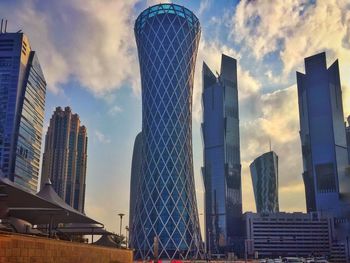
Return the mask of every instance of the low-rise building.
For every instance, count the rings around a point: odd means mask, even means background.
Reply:
[[[246,224],[246,253],[251,256],[258,254],[259,258],[274,257],[298,256],[305,257],[313,255],[316,256],[330,256],[330,250],[332,243],[332,226],[333,222],[331,218],[327,217],[322,217],[317,213],[285,213],[261,214],[246,212],[244,216]]]

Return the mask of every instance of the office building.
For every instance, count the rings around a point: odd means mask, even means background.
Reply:
[[[254,196],[255,197],[256,209],[258,213],[274,213],[279,212],[278,191],[278,157],[275,152],[271,151],[260,156],[253,161],[250,166],[250,170],[253,184]]]
[[[264,258],[291,257],[298,256],[302,257],[315,256],[330,256],[330,250],[332,246],[332,219],[328,217],[322,217],[317,213],[284,213],[262,214],[248,212],[244,214],[246,225],[246,252],[249,257],[253,257],[257,253],[259,258]]]
[[[41,153],[41,145],[43,128],[46,87],[45,79],[36,52],[32,50],[28,39],[26,35],[20,32],[16,33],[8,33],[4,30],[2,20],[0,34],[0,168],[5,176],[14,182],[32,193],[36,193],[38,184]]]
[[[237,85],[237,65],[236,60],[226,55],[222,55],[220,76],[216,77],[207,65],[203,62],[203,90],[202,96],[203,114],[202,133],[204,153],[204,165],[202,169],[202,173],[205,189],[205,219],[206,239],[207,249],[210,254],[224,254],[227,252],[234,252],[239,255],[240,239],[242,235],[242,204],[241,181],[240,146],[239,127],[238,94]]]
[[[160,4],[148,8],[139,15],[135,23],[135,32],[140,66],[142,90],[142,173],[136,205],[133,216],[134,220],[132,228],[132,245],[135,250],[135,258],[186,259],[199,258],[201,253],[201,241],[194,182],[192,148],[192,96],[194,73],[196,57],[200,35],[200,25],[196,16],[189,10],[182,6],[171,4]]]
[[[136,135],[133,151],[132,161],[131,172],[130,188],[130,192],[129,219],[129,226],[131,227],[133,224],[136,201],[139,191],[138,186],[139,188],[139,183],[142,175],[141,171],[142,159],[142,132],[141,132]],[[129,231],[129,238],[131,241],[133,235],[132,231]]]
[[[304,169],[303,176],[305,187],[307,210],[309,212],[316,211],[330,214],[337,217],[343,217],[349,210],[350,201],[345,199],[350,196],[350,177],[347,172],[348,162],[348,156],[344,120],[338,61],[336,61],[327,69],[325,53],[321,53],[305,59],[305,74],[297,72],[298,97],[299,105],[300,131]]]
[[[350,258],[350,247],[349,242],[350,236],[350,182],[348,152],[342,101],[342,93],[341,89],[338,60],[337,60],[327,69],[325,53],[321,53],[305,59],[305,74],[297,72],[298,98],[299,105],[300,133],[302,147],[303,163],[304,172],[303,177],[305,186],[306,202],[308,212],[316,211],[320,213],[334,217],[335,227],[334,231],[335,235],[335,240],[346,248],[348,261]]]
[[[41,187],[44,187],[48,178],[51,180],[53,188],[62,199],[68,204],[80,212],[84,212],[86,180],[87,150],[87,131],[85,126],[81,126],[79,116],[72,113],[71,109],[67,106],[63,111],[61,107],[57,107],[53,115],[50,120],[50,124],[45,139],[45,149],[43,158]]]

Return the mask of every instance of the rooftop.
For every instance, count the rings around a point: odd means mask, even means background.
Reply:
[[[135,31],[138,32],[143,28],[147,20],[157,15],[164,14],[173,14],[184,18],[189,22],[190,26],[194,26],[199,28],[199,21],[197,17],[193,14],[193,12],[186,8],[182,6],[174,4],[159,4],[150,7],[146,9],[140,14],[136,20],[135,25]]]

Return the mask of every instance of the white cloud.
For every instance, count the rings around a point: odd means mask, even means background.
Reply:
[[[201,0],[199,8],[197,12],[196,13],[197,16],[199,17],[203,15],[203,13],[209,9],[211,5],[211,0]]]
[[[221,55],[224,54],[232,57],[237,59],[237,65],[238,67],[237,72],[239,95],[239,100],[244,100],[257,93],[261,87],[261,85],[258,81],[253,78],[250,72],[242,68],[239,61],[240,55],[233,49],[221,44],[217,41],[206,42],[205,40],[201,40],[199,44],[198,54],[197,59],[193,95],[193,114],[196,121],[201,121],[201,104],[202,82],[202,66],[204,61],[208,65],[214,74],[220,71],[221,59]]]
[[[109,111],[108,112],[109,115],[113,116],[117,114],[118,113],[123,112],[123,109],[117,105],[116,105],[112,107],[111,107]]]
[[[261,116],[248,121],[241,121],[241,148],[242,170],[243,198],[245,205],[245,209],[251,210],[252,205],[254,208],[253,195],[249,167],[250,163],[256,158],[269,150],[269,139],[272,143],[272,149],[276,152],[279,157],[279,181],[281,189],[279,196],[281,211],[291,211],[291,206],[298,207],[297,211],[305,210],[304,188],[295,196],[293,202],[287,201],[294,192],[293,186],[302,184],[302,177],[301,148],[298,134],[299,128],[299,124],[297,94],[296,86],[294,85],[286,89],[265,94],[260,96],[258,102],[261,109]]]
[[[350,83],[350,77],[347,71],[350,65],[350,51],[349,46],[350,40],[349,36],[350,28],[350,6],[349,2],[340,0],[318,1],[314,4],[310,4],[305,0],[289,0],[287,1],[277,1],[272,4],[267,1],[241,1],[237,7],[235,14],[232,18],[232,30],[230,36],[233,41],[242,45],[242,49],[254,55],[256,59],[260,60],[266,55],[273,51],[279,54],[284,66],[283,73],[285,77],[297,70],[303,70],[303,59],[308,56],[324,51],[328,51],[328,56],[329,62],[339,57],[340,61],[341,74],[345,79],[348,86]]]
[[[107,144],[111,143],[110,137],[109,139],[105,134],[104,134],[100,131],[96,130],[94,134],[95,136],[96,141],[103,144]]]
[[[136,48],[133,33],[133,27],[134,19],[133,8],[136,1],[86,0],[71,1],[67,0],[46,2],[40,1],[26,1],[22,0],[20,4],[13,6],[9,4],[9,8],[1,8],[0,16],[4,17],[11,12],[10,23],[15,32],[20,28],[28,35],[33,49],[37,51],[50,90],[59,91],[60,84],[68,82],[71,78],[78,81],[86,88],[96,95],[102,95],[119,88],[126,83],[132,84],[136,93],[139,87],[133,79],[139,77]]]

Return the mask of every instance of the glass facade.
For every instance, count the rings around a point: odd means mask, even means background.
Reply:
[[[66,107],[63,111],[61,107],[57,107],[50,121],[45,141],[45,149],[43,157],[43,162],[41,184],[43,188],[49,177],[53,187],[57,193],[65,202],[79,211],[84,212],[86,172],[87,158],[87,131],[85,126],[80,126],[80,120],[78,115],[72,113],[70,108]]]
[[[300,132],[304,169],[303,175],[305,186],[307,208],[308,212],[315,211],[329,213],[335,216],[342,217],[345,211],[349,210],[350,201],[346,200],[350,194],[350,176],[348,171],[348,158],[344,119],[342,101],[342,95],[340,82],[338,61],[336,61],[327,69],[325,53],[321,53],[305,59],[306,74],[297,72],[298,95],[300,123]]]
[[[203,113],[202,134],[204,146],[204,165],[202,172],[205,188],[205,208],[206,240],[208,251],[213,254],[223,254],[227,252],[234,252],[239,255],[242,251],[242,237],[243,233],[242,218],[241,170],[240,157],[239,122],[237,79],[237,69],[236,60],[223,54],[222,56],[220,77],[219,75],[218,79],[204,62],[203,67],[203,92],[202,97]]]
[[[42,133],[44,117],[44,112],[46,89],[46,82],[37,57],[35,52],[31,50],[27,37],[22,33],[1,33],[0,36],[0,137],[0,167],[6,177],[33,193],[37,191],[40,164]]]
[[[132,230],[132,245],[135,250],[135,258],[187,259],[200,257],[201,238],[200,234],[193,171],[192,148],[192,99],[193,79],[200,32],[199,22],[193,13],[184,7],[173,4],[159,4],[151,7],[142,12],[137,19],[135,25],[135,33],[139,57],[142,88],[142,173],[137,197]]]
[[[251,174],[253,185],[256,207],[257,213],[275,213],[279,212],[278,191],[278,157],[275,152],[271,151],[266,153],[265,153],[254,160],[250,167]]]
[[[142,156],[142,132],[141,132],[136,135],[133,151],[132,162],[131,172],[130,189],[130,194],[129,221],[130,228],[133,224],[134,216],[134,212],[136,204],[136,199],[138,195],[138,188],[142,173],[141,174]],[[131,230],[129,233],[129,239],[132,240],[132,236],[133,234]]]
[[[316,211],[334,217],[335,227],[333,236],[342,246],[347,247],[347,255],[350,259],[349,232],[350,234],[350,178],[346,130],[344,120],[341,85],[340,82],[339,67],[337,59],[327,70],[326,53],[321,53],[305,59],[305,74],[297,72],[298,99],[299,105],[300,133],[301,140],[304,172],[303,177],[305,186],[306,204],[308,212]]]

